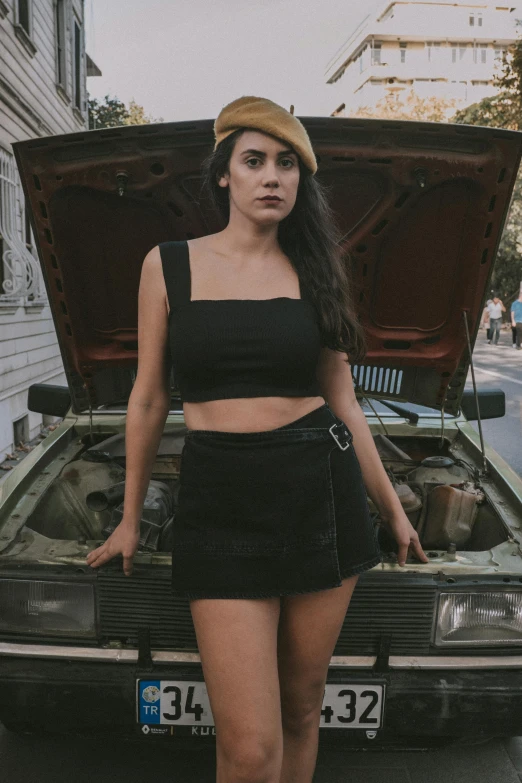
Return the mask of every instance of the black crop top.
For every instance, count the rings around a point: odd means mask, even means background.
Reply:
[[[322,342],[314,306],[301,285],[301,299],[282,297],[260,300],[254,299],[191,300],[191,281],[188,242],[172,241],[159,244],[169,305],[169,347],[174,369],[174,379],[183,401],[206,401],[218,399],[272,396],[321,396],[316,369]]]

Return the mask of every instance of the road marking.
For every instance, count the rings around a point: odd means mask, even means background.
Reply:
[[[515,384],[522,385],[522,380],[517,380],[507,375],[493,371],[484,369],[481,366],[474,363],[474,367],[484,373],[493,376],[497,378],[506,380]]]

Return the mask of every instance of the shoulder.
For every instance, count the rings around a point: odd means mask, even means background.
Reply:
[[[162,275],[162,258],[159,245],[155,245],[146,255],[143,260],[141,273],[142,277],[147,277],[147,278],[159,276],[160,272]]]

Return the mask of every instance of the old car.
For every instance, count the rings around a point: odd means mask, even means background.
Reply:
[[[426,565],[411,557],[403,568],[398,565],[396,544],[371,510],[383,555],[382,563],[360,576],[333,658],[322,711],[322,736],[356,746],[466,741],[522,734],[522,480],[484,441],[470,419],[503,416],[503,394],[464,389],[495,257],[522,155],[522,133],[464,125],[322,117],[302,118],[318,156],[320,180],[327,185],[348,253],[357,308],[369,342],[364,363],[352,367],[355,385],[385,467],[428,556]],[[124,487],[126,406],[137,368],[137,298],[141,266],[147,251],[160,242],[201,236],[223,228],[201,188],[200,165],[213,146],[212,120],[121,127],[28,140],[14,145],[69,387],[35,384],[29,390],[29,409],[61,418],[59,425],[9,475],[0,488],[0,721],[14,731],[102,732],[186,742],[211,742],[214,729],[188,603],[170,593],[170,568],[185,423],[173,373],[172,400],[143,509],[140,546],[129,578],[117,559],[94,571],[86,565],[86,555],[107,537],[121,518]]]

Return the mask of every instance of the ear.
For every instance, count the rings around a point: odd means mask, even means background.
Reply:
[[[228,175],[224,174],[218,180],[218,185],[221,187],[228,187],[229,183],[229,180]]]

